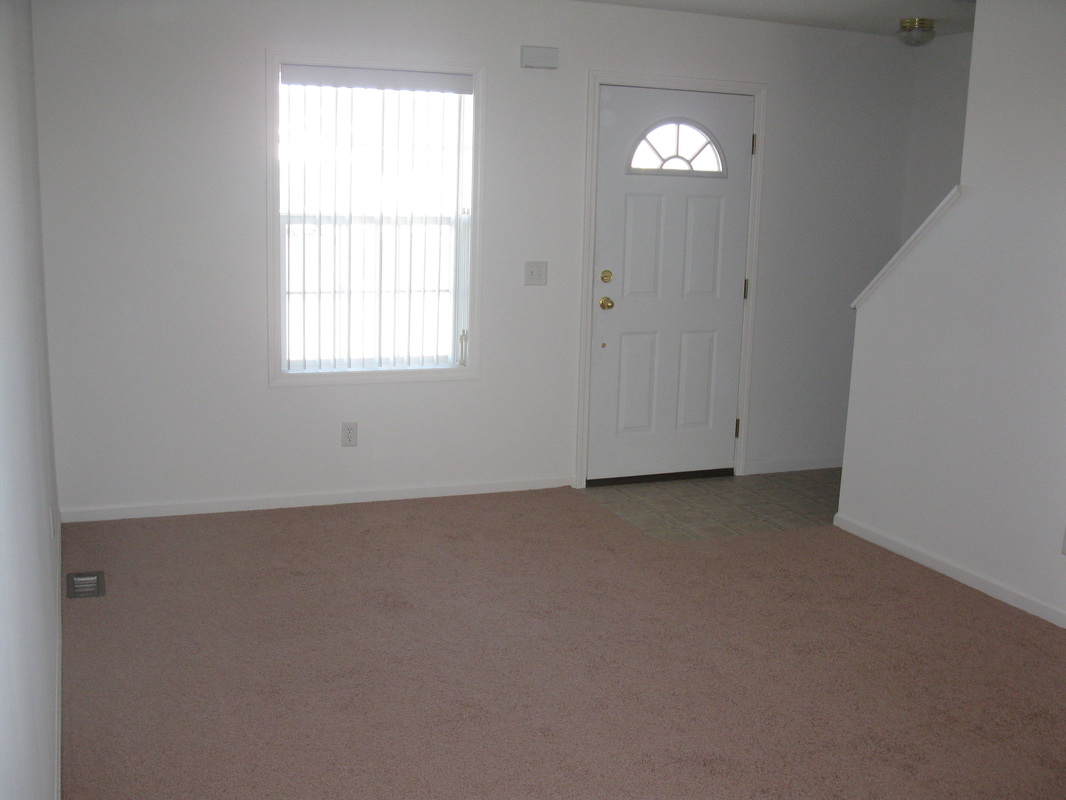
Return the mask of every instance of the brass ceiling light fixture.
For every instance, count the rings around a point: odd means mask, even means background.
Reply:
[[[900,20],[897,35],[905,45],[915,47],[927,44],[935,38],[934,20],[925,18],[908,18]]]

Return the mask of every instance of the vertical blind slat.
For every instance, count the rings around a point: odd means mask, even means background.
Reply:
[[[279,192],[282,210],[292,208],[290,162],[287,156],[288,144],[284,133],[290,126],[290,94],[286,86],[282,85],[279,98],[279,118],[281,130],[279,134],[279,175],[280,181]],[[291,282],[287,271],[292,263],[291,240],[288,223],[280,227],[283,240],[280,244],[283,254],[283,268],[286,272],[284,278],[286,287],[290,286]],[[286,343],[291,341],[292,324],[290,302],[287,295],[284,300],[284,307],[281,311],[283,323],[283,338]],[[285,346],[285,369],[291,369],[291,346]]]
[[[410,366],[411,334],[411,307],[413,262],[415,257],[413,235],[416,223],[412,215],[417,212],[410,195],[403,199],[405,224],[401,239],[404,255],[398,266],[397,272],[403,276],[403,280],[398,287],[397,302],[398,340],[396,350],[397,355],[404,366]],[[413,138],[404,137],[403,146],[403,167],[407,180],[414,182],[415,176]],[[402,104],[401,124],[405,131],[413,128],[415,104],[412,100]]]
[[[436,295],[436,312],[435,317],[437,329],[437,335],[440,335],[440,328],[443,317],[441,305],[443,294],[442,290],[443,279],[442,270],[444,262],[444,246],[443,225],[438,232],[437,246]],[[438,205],[444,207],[447,201],[448,181],[446,174],[449,166],[447,159],[443,157],[445,152],[452,153],[451,149],[445,150],[442,146],[441,173]],[[447,130],[446,120],[448,113],[448,108],[442,103],[441,114],[441,130]],[[453,197],[453,205],[458,211],[458,205]],[[456,184],[458,184],[458,175],[456,175]]]
[[[352,300],[353,292],[353,261],[355,252],[354,247],[354,227],[351,222],[346,242],[346,285],[348,290],[345,296],[345,307],[346,311],[345,326],[345,336],[348,343],[345,362],[346,368],[350,369],[354,366],[352,342],[354,333],[352,321],[354,308]],[[354,185],[355,138],[354,137],[355,103],[349,92],[348,99],[348,112],[345,118],[348,136],[348,151],[352,154],[348,161],[347,188],[350,193]],[[348,208],[349,220],[353,220],[355,210],[349,197]]]
[[[342,225],[336,222],[331,226],[332,252],[332,282],[334,290],[331,304],[333,320],[331,341],[334,363],[339,366],[343,361],[344,355],[342,351],[339,333],[343,326],[343,316],[341,303],[343,287],[340,278],[341,263],[340,254],[341,250],[340,233]],[[340,137],[340,92],[332,91],[332,143],[339,153]],[[333,204],[338,216],[343,215],[339,194],[339,177],[334,169],[332,184]]]
[[[309,340],[308,329],[308,319],[312,317],[308,313],[307,301],[308,284],[307,280],[308,248],[309,237],[305,227],[301,236],[301,257],[300,261],[301,287],[304,293],[301,298],[301,343],[300,358],[303,363],[307,363],[307,348]],[[308,178],[309,168],[306,162],[301,162],[301,202],[306,208],[308,195]],[[308,101],[307,92],[302,93],[303,109],[300,119],[303,123],[305,140],[309,138],[308,109]]]
[[[317,224],[315,248],[316,252],[316,263],[315,267],[317,283],[316,288],[318,293],[315,299],[316,312],[316,337],[318,369],[322,369],[323,363],[325,312],[324,305],[327,297],[323,277],[323,266],[324,234],[322,217],[324,196],[324,159],[320,157],[317,161],[317,182],[314,187],[316,200]],[[316,136],[321,146],[329,146],[325,133],[324,90],[320,88],[315,93],[317,101],[315,118],[317,122]]]

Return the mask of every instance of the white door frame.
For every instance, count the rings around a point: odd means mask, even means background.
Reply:
[[[660,89],[673,89],[753,96],[755,100],[754,131],[758,142],[763,141],[766,84],[689,78],[648,76],[609,72],[589,72],[585,207],[585,238],[583,254],[581,336],[579,366],[579,391],[577,459],[574,486],[580,488],[585,485],[588,465],[588,448],[592,313],[595,274],[594,267],[596,179],[598,152],[600,88],[605,84]],[[745,475],[747,426],[751,364],[751,337],[754,320],[759,209],[761,198],[762,150],[760,143],[753,157],[747,257],[745,276],[748,281],[748,297],[743,310],[738,415],[742,422],[734,456],[734,472]]]

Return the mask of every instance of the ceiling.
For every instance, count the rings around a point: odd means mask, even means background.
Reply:
[[[944,35],[973,31],[975,0],[589,0],[589,1],[667,10],[685,11],[723,16],[888,35],[894,35],[900,18],[921,17],[935,19],[937,34]]]

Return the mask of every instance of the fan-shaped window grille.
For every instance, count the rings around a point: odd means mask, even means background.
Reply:
[[[642,137],[631,155],[628,171],[632,173],[650,173],[725,176],[725,163],[721,150],[711,134],[692,121],[669,121],[658,124]]]

